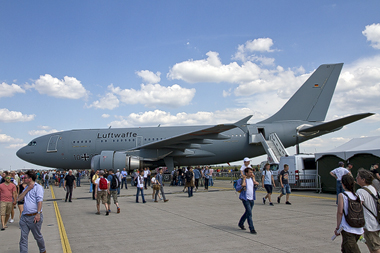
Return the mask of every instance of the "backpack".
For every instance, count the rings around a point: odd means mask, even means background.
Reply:
[[[372,197],[374,199],[376,207],[376,214],[375,214],[368,208],[363,204],[363,205],[376,219],[379,224],[380,222],[380,202],[379,195],[377,192],[377,196],[374,196],[371,191],[367,188],[366,187],[362,187],[362,189],[366,190]]]
[[[112,175],[111,185],[110,188],[113,189],[117,189],[119,186],[119,181],[117,177],[115,176],[117,175]]]
[[[49,179],[49,175],[47,174],[46,173],[45,179],[48,180]]]
[[[233,187],[238,193],[241,193],[244,189],[245,191],[245,187],[243,187],[239,190],[236,190],[238,180],[242,180],[240,179],[236,180],[234,180]]]
[[[347,215],[343,209],[343,211],[345,218],[346,222],[352,227],[357,228],[363,227],[365,224],[364,214],[362,205],[359,197],[355,195],[357,197],[355,201],[349,198],[347,194],[343,192],[343,194],[347,197],[348,201],[348,210]]]
[[[189,170],[188,173],[187,171],[185,175],[186,177],[186,182],[190,182],[191,181],[193,177],[193,172],[192,174]]]
[[[99,189],[102,190],[107,190],[108,186],[107,185],[107,181],[106,179],[102,177],[101,179],[100,177],[99,184]]]

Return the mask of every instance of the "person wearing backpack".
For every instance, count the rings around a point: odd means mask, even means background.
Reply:
[[[192,197],[193,196],[194,180],[193,182],[194,177],[193,168],[189,166],[187,172],[185,174],[185,185],[188,189],[188,197]]]
[[[364,227],[364,238],[369,249],[371,253],[380,253],[380,239],[379,235],[380,229],[380,225],[379,223],[380,217],[379,213],[380,209],[378,201],[379,197],[377,192],[374,186],[372,186],[372,182],[374,178],[372,172],[368,171],[361,167],[358,171],[356,179],[357,183],[361,186],[361,189],[358,189],[356,193],[358,194],[362,202],[364,209],[365,226]]]
[[[120,208],[118,203],[117,192],[118,187],[119,189],[120,183],[118,177],[113,173],[113,169],[111,169],[110,168],[108,177],[107,179],[109,183],[110,181],[110,187],[109,192],[107,195],[108,212],[111,212],[110,208],[111,204],[111,197],[112,197],[117,208],[117,213],[120,213]]]
[[[364,221],[361,227],[357,227],[356,221],[360,221],[364,220],[363,208],[360,201],[359,197],[354,193],[354,187],[355,183],[354,179],[351,174],[347,174],[341,177],[341,181],[344,192],[340,193],[338,196],[337,219],[337,225],[334,231],[335,235],[339,235],[342,234],[342,241],[341,248],[342,252],[349,252],[353,253],[360,252],[357,242],[361,236],[364,232],[363,225],[364,227]],[[348,207],[354,207],[353,203],[360,203],[362,218],[359,216],[353,217],[356,219],[352,219],[354,214],[352,211],[353,209]],[[339,233],[340,228],[343,230]]]
[[[109,209],[107,201],[107,194],[109,194],[109,192],[110,184],[106,178],[104,178],[104,171],[102,170],[100,171],[99,172],[99,179],[98,177],[95,181],[95,197],[97,201],[97,215],[100,215],[100,202],[101,200],[106,209],[106,215],[109,215]]]

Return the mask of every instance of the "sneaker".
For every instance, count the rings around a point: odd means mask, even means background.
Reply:
[[[275,206],[274,205],[271,201],[269,205],[271,206]]]
[[[266,200],[263,196],[263,204],[265,205]]]
[[[14,221],[15,220],[11,219],[10,218],[9,223],[13,223]]]
[[[111,211],[109,208],[108,212],[110,213]]]
[[[100,215],[100,212],[97,212],[94,214],[99,215]]]
[[[280,197],[277,198],[277,203],[280,203]]]
[[[167,199],[165,200],[163,201],[165,202],[170,201]]]
[[[257,234],[257,233],[254,229],[249,232],[253,234]]]
[[[117,213],[120,213],[120,208],[117,208]]]
[[[292,204],[288,201],[286,201],[287,206],[288,205],[290,205]]]
[[[108,210],[105,215],[108,216],[109,214]]]
[[[244,226],[245,225],[239,225],[238,223],[239,228],[243,230],[247,230],[246,229]]]

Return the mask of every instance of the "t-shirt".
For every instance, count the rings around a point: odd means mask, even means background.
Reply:
[[[13,202],[13,197],[12,193],[15,192],[16,192],[16,185],[15,187],[14,183],[9,183],[7,186],[5,183],[1,183],[3,184],[0,184],[0,201],[3,202]]]
[[[346,168],[340,167],[339,167],[335,169],[331,171],[331,172],[337,176],[337,181],[341,181],[343,175],[348,174],[349,172]]]
[[[109,175],[107,178],[108,182],[110,182],[110,191],[117,191],[117,188],[113,189],[111,187],[113,175]]]
[[[289,184],[288,180],[289,178],[289,171],[282,170],[280,173],[280,176],[282,176],[281,181],[282,179],[282,184]]]
[[[73,183],[75,179],[75,176],[73,175],[69,176],[71,175],[66,175],[65,179],[66,181],[66,186],[71,186],[69,187],[73,186]]]
[[[142,177],[147,178],[148,176],[149,171],[148,170],[144,170],[144,176]]]
[[[253,191],[254,186],[253,179],[251,178],[247,178],[246,181],[246,194],[247,200],[254,200]]]
[[[268,170],[264,170],[262,174],[264,177],[264,185],[271,185],[272,183],[271,176],[272,178],[272,172],[270,170],[266,171]]]
[[[376,179],[378,179],[376,175],[377,174],[379,174],[380,176],[379,169],[374,169],[370,171],[373,173],[373,177]]]
[[[363,207],[364,212],[365,224],[364,228],[369,231],[379,231],[380,229],[380,225],[377,221],[376,218],[366,209],[368,208],[370,209],[372,213],[376,215],[377,211],[377,206],[376,208],[375,202],[372,196],[364,189],[363,189],[365,187],[369,190],[371,191],[374,196],[378,196],[375,188],[371,185],[368,186],[365,186],[361,189],[358,189],[357,192],[361,200],[367,208]]]
[[[106,191],[99,188],[99,183],[101,177],[99,177],[95,180],[95,184],[97,184],[98,185],[97,189],[98,187],[98,191]],[[105,178],[105,180],[107,181],[107,185],[109,181]]]

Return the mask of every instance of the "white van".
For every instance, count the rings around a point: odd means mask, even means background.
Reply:
[[[277,185],[279,183],[278,179],[278,175],[284,168],[285,164],[289,165],[289,184],[297,184],[303,187],[313,187],[315,184],[315,177],[317,174],[315,159],[315,155],[311,154],[299,154],[297,155],[281,157],[279,164],[274,163],[270,164],[270,169],[273,173],[274,179]],[[261,163],[260,169],[263,170],[266,163],[266,161]]]

